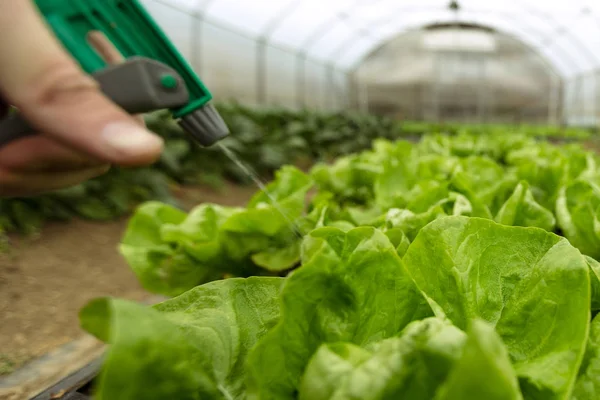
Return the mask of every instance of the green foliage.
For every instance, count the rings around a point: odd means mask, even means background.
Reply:
[[[535,226],[552,232],[556,226],[556,219],[553,213],[536,202],[532,192],[529,188],[527,181],[522,181],[516,187],[512,195],[503,205],[496,216],[496,221],[508,226]]]
[[[580,368],[576,384],[571,399],[575,400],[594,399],[600,397],[600,317],[596,316],[591,323],[590,331],[584,358]]]
[[[81,313],[82,327],[110,345],[94,398],[115,400],[135,398],[222,399],[414,399],[418,400],[539,399],[595,399],[598,388],[598,321],[591,319],[590,268],[586,258],[564,238],[539,228],[506,226],[488,219],[448,215],[424,226],[401,259],[394,243],[382,229],[365,226],[344,230],[329,226],[316,228],[305,236],[302,245],[302,266],[286,277],[256,277],[219,280],[199,286],[151,308],[120,300],[101,299],[91,302]]]
[[[220,145],[227,147],[243,162],[248,165],[261,176],[270,176],[274,171],[287,164],[296,164],[306,160],[325,160],[369,148],[374,138],[398,138],[402,133],[398,124],[395,120],[352,112],[322,113],[306,110],[296,111],[274,108],[263,109],[246,107],[235,104],[220,104],[218,109],[232,132],[230,136],[221,141]],[[168,145],[159,165],[175,180],[184,183],[195,183],[201,174],[214,174],[239,182],[249,182],[247,176],[216,146],[209,148],[198,148],[169,116],[167,112],[159,112],[147,117],[148,127],[167,139]]]
[[[246,280],[231,279],[196,288],[174,299],[159,304],[150,309],[128,301],[108,299],[97,299],[88,304],[81,312],[82,326],[98,338],[112,343],[112,347],[105,362],[118,367],[104,370],[100,377],[97,396],[103,399],[224,399],[239,398],[244,392],[244,363],[248,353],[258,341],[277,321],[279,313],[278,294],[283,283],[283,278],[251,278]],[[131,351],[139,353],[135,357]]]
[[[275,171],[287,164],[305,167],[317,162],[328,162],[337,157],[365,150],[371,147],[374,140],[426,135],[423,141],[432,153],[442,152],[459,157],[474,156],[486,156],[502,161],[510,148],[532,137],[586,139],[591,135],[586,130],[548,127],[485,125],[445,125],[405,122],[349,111],[323,113],[307,110],[292,111],[278,108],[251,108],[232,103],[218,105],[219,110],[233,133],[219,144],[225,146],[262,178],[272,178]],[[139,202],[156,200],[176,205],[169,191],[171,184],[189,185],[202,184],[220,188],[226,180],[246,184],[252,183],[248,176],[217,146],[201,149],[166,112],[156,112],[146,116],[147,126],[165,139],[165,149],[159,161],[151,167],[138,169],[114,168],[109,174],[69,189],[31,198],[0,199],[0,231],[30,233],[36,233],[47,220],[68,220],[75,217],[97,220],[109,220],[130,213]],[[371,179],[379,166],[365,161],[362,157],[340,160],[337,171],[331,169],[323,174],[341,179],[334,184],[338,190],[352,191],[355,200],[366,200],[373,188],[361,184],[361,180]],[[537,164],[522,164],[519,172],[527,181],[534,176],[554,176],[556,164],[541,167]],[[556,182],[545,178],[546,185],[531,190],[554,190]],[[344,175],[347,163],[357,164],[356,174]],[[506,132],[518,132],[522,135],[517,143],[512,135],[506,138]],[[542,203],[547,209],[554,206]],[[446,135],[430,136],[440,132]]]
[[[432,123],[412,121],[406,121],[402,123],[401,128],[403,132],[415,135],[420,135],[432,133],[442,133],[450,135],[456,135],[462,133],[480,135],[502,135],[508,132],[521,134],[529,137],[562,140],[583,140],[591,138],[594,134],[594,129],[590,128],[566,127],[554,126],[519,124],[521,125],[497,124],[464,124],[442,123]]]
[[[510,362],[510,356],[501,339],[490,325],[476,319],[471,324],[467,333],[467,339],[460,358],[456,362],[448,378],[439,389],[436,396],[436,400],[465,399],[472,399],[481,398],[497,400],[521,400],[524,396],[520,393],[515,373]]]
[[[556,146],[517,135],[506,134],[495,137],[470,136],[465,134],[453,137],[441,135],[427,135],[419,142],[378,140],[371,150],[339,158],[333,165],[318,164],[311,172],[319,192],[309,207],[328,207],[328,212],[338,218],[357,225],[401,228],[411,241],[423,226],[437,218],[452,215],[461,215],[491,219],[506,225],[538,227],[565,236],[571,243],[585,254],[595,258],[600,257],[600,223],[598,219],[600,206],[599,171],[597,165],[597,156],[578,145]]]
[[[67,221],[75,217],[79,217],[92,220],[111,220],[129,213],[141,202],[153,200],[174,204],[169,189],[169,180],[164,174],[157,170],[150,168],[127,169],[113,168],[106,175],[90,180],[79,185],[40,196],[20,198],[6,198],[0,199],[0,231],[17,232],[28,234],[37,233],[47,220]]]
[[[482,319],[493,325],[507,346],[525,398],[560,399],[571,389],[584,351],[590,314],[589,269],[582,255],[564,239],[540,229],[518,229],[475,218],[454,217],[447,219],[440,219],[424,228],[409,248],[403,260],[419,288],[442,310],[437,313],[448,317],[458,328],[465,329],[473,319]]]
[[[165,139],[165,149],[159,161],[150,167],[133,169],[113,168],[108,174],[68,189],[36,197],[0,199],[0,232],[36,233],[47,220],[68,220],[75,217],[96,220],[110,220],[129,213],[141,202],[155,200],[177,205],[170,192],[170,186],[174,184],[186,185],[203,184],[219,188],[227,180],[244,184],[252,183],[248,176],[217,146],[202,148],[193,141],[166,112],[155,112],[146,117],[147,127]],[[233,133],[219,144],[225,146],[261,177],[272,177],[275,171],[287,164],[305,164],[368,148],[373,139],[379,137],[395,138],[399,135],[395,122],[389,119],[349,112],[331,113],[319,113],[308,111],[293,112],[282,109],[261,110],[235,105],[219,105],[219,110]]]
[[[158,202],[149,202],[139,207],[130,221],[120,247],[121,252],[146,289],[166,295],[177,295],[200,284],[227,276],[276,275],[291,269],[300,262],[300,246],[301,234],[291,227],[289,221],[295,221],[301,217],[307,192],[312,185],[309,177],[292,166],[280,169],[276,178],[267,188],[272,199],[260,191],[253,197],[246,208],[221,206],[213,204],[202,204],[188,214],[172,206]]]
[[[597,157],[575,145],[558,147],[520,135],[476,136],[463,133],[457,136],[429,135],[418,143],[378,139],[369,150],[338,158],[334,163],[318,163],[307,175],[291,165],[280,169],[264,193],[259,191],[246,207],[231,208],[206,203],[187,213],[156,201],[138,208],[123,239],[121,250],[146,288],[175,298],[149,309],[117,300],[91,303],[82,314],[82,326],[112,346],[99,384],[98,399],[142,398],[287,399],[412,399],[435,400],[466,399],[596,399],[600,384],[598,365],[598,312],[600,308],[600,270],[597,253],[599,200]]]
[[[535,227],[564,236],[584,254],[597,260],[600,255],[600,194],[596,156],[577,146],[556,146],[515,135],[482,138],[461,134],[460,136],[428,135],[420,142],[376,140],[371,149],[339,158],[333,163],[317,163],[307,175],[291,165],[281,168],[265,192],[259,191],[245,207],[225,207],[214,204],[202,204],[187,214],[170,205],[153,202],[139,208],[131,219],[120,250],[148,290],[167,295],[176,295],[204,283],[230,276],[243,277],[258,275],[282,276],[299,265],[301,237],[320,227],[335,227],[345,232],[360,225],[381,229],[393,243],[395,250],[402,256],[424,227],[436,220],[448,216],[464,216],[492,220],[507,226]],[[152,241],[142,242],[137,237],[147,237],[152,232]],[[164,220],[167,216],[177,214],[177,220]]]
[[[293,398],[303,372],[315,351],[324,343],[348,342],[363,346],[394,335],[402,330],[409,322],[432,315],[430,308],[405,269],[394,247],[385,234],[373,228],[363,227],[344,232],[336,228],[323,228],[313,231],[304,243],[303,254],[303,267],[296,271],[288,281],[282,293],[281,321],[250,354],[248,370],[249,385],[256,399],[284,399]]]

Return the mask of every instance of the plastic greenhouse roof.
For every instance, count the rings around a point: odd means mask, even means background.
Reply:
[[[465,22],[485,25],[518,38],[541,54],[565,77],[600,68],[600,0],[458,0],[461,8],[457,13],[449,9],[450,0],[196,0],[159,0],[194,13],[202,13],[207,19],[232,26],[271,43],[285,46],[304,53],[308,56],[328,62],[342,69],[353,69],[372,51],[387,41],[406,31],[433,23]]]

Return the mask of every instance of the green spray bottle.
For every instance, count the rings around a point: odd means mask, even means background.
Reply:
[[[52,31],[83,69],[97,80],[103,93],[130,114],[136,114],[168,109],[184,130],[203,146],[210,146],[228,135],[229,131],[224,121],[211,103],[212,95],[159,26],[138,0],[35,0],[36,4]],[[0,121],[0,146],[19,138],[32,135],[35,131],[18,112]],[[123,55],[127,61],[118,65],[107,65],[88,41],[88,34],[94,31],[101,31]]]

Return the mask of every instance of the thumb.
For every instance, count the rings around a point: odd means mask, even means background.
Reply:
[[[0,0],[0,37],[11,40],[0,40],[0,92],[5,100],[19,108],[24,117],[43,134],[72,148],[88,154],[102,161],[127,166],[148,164],[157,159],[162,149],[162,140],[142,127],[134,118],[121,109],[102,94],[95,80],[86,74],[62,47],[47,27],[33,2],[28,0]]]

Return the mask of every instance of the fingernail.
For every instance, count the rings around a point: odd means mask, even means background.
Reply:
[[[103,139],[107,145],[118,152],[134,155],[142,153],[150,153],[159,152],[163,145],[163,141],[160,137],[155,135],[133,123],[128,123],[120,122],[107,125],[102,132]]]

